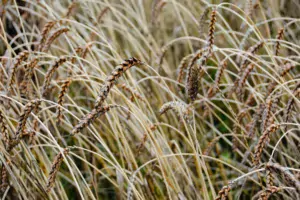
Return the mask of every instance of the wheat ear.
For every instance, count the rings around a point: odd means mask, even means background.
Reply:
[[[217,200],[224,200],[228,199],[228,195],[230,190],[231,190],[231,187],[229,186],[223,186],[223,188],[218,192],[218,196],[214,199]]]
[[[215,76],[214,83],[214,85],[209,89],[208,93],[208,97],[210,98],[215,95],[217,88],[219,88],[219,83],[220,85],[222,74],[223,76],[225,69],[226,71],[227,66],[227,62],[225,61],[223,61],[219,66]]]
[[[260,200],[268,200],[271,195],[280,191],[281,189],[281,188],[273,186],[266,188],[265,191],[264,191],[261,193],[259,198],[257,199]]]
[[[182,83],[182,80],[184,76],[184,70],[187,68],[189,60],[190,60],[193,55],[194,54],[190,54],[186,56],[181,60],[181,61],[178,68],[178,76],[177,81],[180,83]]]
[[[62,119],[63,103],[65,94],[66,94],[69,87],[72,81],[72,79],[70,78],[66,79],[68,80],[63,81],[61,88],[61,90],[58,97],[58,101],[57,114],[57,122],[60,123]]]
[[[208,156],[214,147],[217,143],[219,141],[220,137],[216,137],[210,142],[209,143],[205,149],[204,148],[203,155],[204,155]]]
[[[273,125],[269,126],[261,136],[259,139],[258,143],[255,148],[254,157],[254,158],[253,162],[255,166],[258,166],[260,161],[261,156],[264,148],[269,139],[271,134],[275,132],[279,127],[279,125],[277,124],[271,124]]]
[[[55,157],[55,158],[52,164],[51,169],[49,173],[49,175],[46,187],[46,191],[48,194],[51,190],[55,182],[56,177],[60,167],[64,159],[64,157],[61,152]],[[63,152],[66,156],[69,152],[69,149],[65,148]]]
[[[41,51],[43,52],[47,52],[49,49],[54,40],[60,36],[60,35],[69,31],[69,28],[63,27],[61,28],[60,28],[50,35],[49,37],[46,41]]]
[[[186,87],[187,92],[189,97],[191,100],[192,101],[196,100],[196,99],[198,92],[199,86],[199,82],[198,84],[201,74],[202,70],[203,69],[196,66],[195,67],[195,62],[202,56],[203,50],[201,50],[197,52],[191,60],[187,70]]]
[[[284,39],[283,38],[284,33],[284,29],[283,28],[279,30],[276,37],[275,51],[275,55],[278,56],[279,55],[280,45],[280,40]]]
[[[240,128],[242,120],[247,113],[247,110],[249,109],[244,109],[240,111],[236,117],[236,122],[234,123],[233,130],[233,142],[232,140],[233,146],[233,150],[235,151],[237,150],[239,146],[239,142],[236,136],[241,130],[241,128]]]
[[[274,177],[271,171],[267,169],[266,176],[266,183],[267,187],[271,187],[274,186]]]
[[[296,179],[294,175],[287,170],[288,169],[284,167],[277,163],[273,163],[269,162],[271,163],[267,163],[266,168],[268,170],[275,174],[276,174],[283,178],[286,183],[291,186],[295,188],[298,194],[300,194],[300,184],[299,180]]]
[[[291,96],[286,105],[284,111],[284,121],[286,124],[289,120],[290,116],[292,112],[293,106],[295,102],[295,98],[293,97],[297,97],[300,96],[300,84],[299,82],[293,91],[293,96]],[[287,126],[284,127],[285,131],[287,130]]]
[[[10,145],[10,136],[8,132],[7,125],[2,111],[0,108],[0,132],[2,136],[2,139],[5,145],[5,148],[8,149]]]
[[[38,62],[38,60],[39,59],[36,58],[32,59],[26,67],[25,69],[25,73],[24,78],[21,84],[20,88],[21,94],[25,94],[24,95],[28,93],[28,89],[29,83],[32,77],[33,69],[37,66]]]
[[[18,125],[16,131],[16,135],[18,138],[18,139],[22,138],[25,131],[26,122],[30,114],[34,109],[40,105],[41,101],[42,100],[37,99],[36,100],[32,100],[27,103],[24,108],[22,113],[19,118]]]
[[[22,52],[18,54],[19,55],[15,58],[15,62],[11,70],[11,71],[8,81],[8,91],[10,92],[12,89],[12,87],[15,81],[16,71],[18,67],[22,62],[28,58],[29,54],[29,52],[27,51],[22,51]]]
[[[47,92],[48,88],[50,84],[51,79],[54,73],[61,65],[67,61],[68,60],[64,57],[62,57],[60,58],[53,63],[47,72],[45,76],[44,82],[42,88],[42,96],[45,96]]]
[[[253,64],[249,64],[243,72],[243,73],[240,79],[239,80],[237,87],[237,92],[238,96],[240,99],[241,101],[244,97],[243,94],[243,90],[247,79],[251,72],[254,68],[254,65]]]
[[[247,135],[251,138],[254,136],[255,132],[256,125],[257,125],[259,121],[262,116],[262,114],[265,108],[265,105],[264,104],[260,104],[256,110],[254,115],[250,124],[250,127]]]
[[[270,97],[272,96],[269,96],[266,101],[264,110],[262,116],[261,131],[264,132],[269,125],[273,122],[273,118],[272,113],[273,103],[274,103],[272,98]]]
[[[73,128],[71,135],[73,135],[77,134],[83,129],[89,125],[91,123],[97,118],[103,115],[109,111],[112,108],[119,107],[115,105],[110,105],[108,106],[103,106],[96,109],[97,108],[95,108],[81,119],[79,123]]]
[[[152,125],[148,128],[148,132],[147,130],[143,135],[142,140],[138,146],[137,147],[137,154],[138,156],[141,152],[141,151],[144,147],[148,137],[148,134],[156,130],[157,128],[157,126],[156,125]]]
[[[296,65],[295,65],[291,63],[287,63],[282,66],[280,71],[279,74],[280,77],[284,77],[287,74],[294,68],[295,68]],[[278,83],[274,80],[270,83],[269,84],[268,89],[267,96],[272,93],[272,92],[276,86],[277,84]]]
[[[207,44],[207,52],[208,56],[212,56],[211,55],[213,51],[214,39],[215,28],[216,20],[216,12],[214,9],[211,14],[210,22],[209,26],[209,30]]]
[[[135,97],[140,100],[144,102],[145,102],[145,98],[135,89],[129,86],[124,83],[124,84],[117,85],[120,87],[124,90],[130,93],[131,95],[130,99],[133,103]]]
[[[169,110],[173,110],[176,114],[178,116],[181,118],[185,119],[188,124],[191,124],[192,120],[192,115],[191,117],[192,112],[191,108],[187,105],[181,102],[177,101],[172,101],[164,104],[161,108],[159,112],[160,114],[161,115],[165,113]]]
[[[4,164],[2,164],[1,175],[1,182],[0,189],[3,194],[6,190],[9,184],[8,181],[8,172]]]
[[[108,95],[111,89],[115,84],[118,79],[122,76],[122,74],[132,67],[136,65],[138,65],[142,63],[139,59],[132,57],[121,64],[107,77],[104,84],[100,90],[100,92],[96,101],[95,106],[96,109],[100,107],[101,107]]]
[[[39,42],[38,51],[42,51],[42,49],[49,33],[54,26],[57,22],[58,21],[50,21],[46,23],[43,28],[41,32],[41,36],[42,36]]]

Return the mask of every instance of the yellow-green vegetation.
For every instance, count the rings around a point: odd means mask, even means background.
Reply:
[[[0,78],[0,194],[3,199],[15,200],[115,199],[180,200],[287,199],[300,199],[300,58],[300,4],[298,0],[109,0],[1,0],[0,5]]]

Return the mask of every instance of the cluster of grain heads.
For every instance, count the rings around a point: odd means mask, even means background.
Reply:
[[[207,41],[206,48],[200,49],[194,56],[191,60],[188,69],[186,81],[186,88],[188,95],[192,102],[195,101],[198,93],[199,87],[199,81],[204,72],[204,71],[203,67],[207,64],[206,63],[210,56],[211,57],[213,53],[214,38],[216,19],[216,12],[214,9],[211,14],[211,17],[209,27],[209,31]],[[194,66],[197,60],[199,60],[199,62],[198,66]]]
[[[22,62],[28,58],[29,54],[29,52],[27,51],[23,51],[18,54],[18,55],[15,59],[15,61],[13,67],[12,66],[10,74],[7,85],[8,92],[11,92],[13,85],[15,82],[16,75],[17,69],[21,64]]]
[[[279,125],[277,124],[273,124],[267,128],[263,133],[259,139],[258,143],[255,148],[253,164],[256,166],[258,166],[260,162],[261,156],[265,146],[268,142],[270,138],[270,135],[275,132],[279,127]]]
[[[22,113],[19,118],[18,125],[16,129],[16,135],[18,139],[22,138],[24,133],[25,133],[26,123],[28,118],[31,113],[32,112],[40,105],[41,101],[42,100],[36,99],[28,102],[25,106]]]
[[[270,162],[266,164],[266,170],[268,170],[275,175],[276,175],[284,181],[287,185],[292,187],[295,188],[296,192],[298,195],[299,197],[300,191],[300,181],[296,179],[296,177],[290,172],[289,172],[287,168],[280,165],[281,164],[275,163]]]
[[[68,78],[64,81],[63,82],[61,88],[61,90],[58,97],[58,100],[57,105],[58,103],[57,112],[57,122],[59,123],[61,122],[63,113],[62,114],[63,109],[63,105],[64,97],[65,96],[70,85],[72,81],[72,80],[70,77]]]
[[[67,148],[65,148],[62,155],[62,152],[59,152],[59,153],[55,158],[52,164],[51,169],[49,173],[49,175],[46,187],[46,192],[49,193],[53,187],[57,174],[64,159],[63,153],[65,155],[67,155],[69,153],[69,149]]]
[[[230,190],[231,190],[231,187],[229,185],[227,186],[228,185],[224,186],[223,187],[218,193],[217,198],[216,196],[215,200],[224,200],[228,199],[228,195]]]
[[[55,61],[50,67],[47,72],[45,76],[44,81],[42,88],[42,96],[45,96],[47,93],[47,91],[49,87],[51,80],[52,77],[54,73],[61,65],[67,61],[66,57],[61,57]]]
[[[164,104],[159,111],[160,115],[164,114],[165,113],[169,110],[173,110],[180,119],[181,122],[183,118],[187,123],[190,124],[192,123],[192,110],[190,106],[191,105],[186,105],[185,103],[177,101],[172,101]]]

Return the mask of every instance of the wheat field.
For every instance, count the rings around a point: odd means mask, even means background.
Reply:
[[[0,140],[0,194],[2,199],[17,200],[64,199],[108,199],[147,200],[166,199],[170,200],[281,199],[300,200],[300,49],[300,2],[295,0],[105,0],[1,0],[0,8]]]

